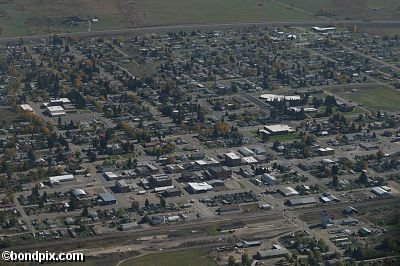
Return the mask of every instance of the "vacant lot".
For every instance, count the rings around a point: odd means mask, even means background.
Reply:
[[[218,265],[207,255],[207,249],[186,249],[188,250],[183,250],[171,252],[159,253],[152,255],[148,255],[141,257],[131,259],[126,261],[121,264],[121,266],[135,265],[140,266],[151,266],[155,265],[160,266],[178,266],[182,265],[193,266],[213,266]]]
[[[317,17],[302,12],[273,2],[269,0],[182,0],[115,0],[111,1],[106,0],[0,0],[0,24],[2,28],[2,36],[16,36],[69,31],[73,32],[89,30],[88,20],[97,17],[100,21],[91,24],[90,30],[102,30],[141,26],[158,25],[186,24],[205,23],[232,22],[269,21],[281,20],[285,21],[318,19]]]
[[[365,105],[365,107],[377,110],[395,111],[400,109],[399,102],[400,104],[400,92],[386,87],[373,87],[369,88],[363,88],[355,91],[343,90],[332,90],[332,92],[358,103]]]

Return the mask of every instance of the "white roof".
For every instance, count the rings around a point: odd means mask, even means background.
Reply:
[[[70,103],[70,100],[67,98],[57,98],[59,99],[55,98],[51,98],[50,101],[52,103],[60,102],[65,103]]]
[[[196,191],[200,191],[211,190],[213,189],[213,187],[205,182],[199,183],[193,183],[189,182],[188,185],[189,186],[194,190]]]
[[[265,129],[271,132],[281,132],[285,131],[290,132],[294,132],[294,129],[291,127],[287,125],[283,124],[277,124],[275,125],[268,125],[264,126]]]
[[[51,183],[67,181],[70,181],[74,179],[74,176],[70,174],[68,175],[64,175],[49,177],[49,182]]]
[[[260,98],[265,99],[265,100],[270,102],[276,100],[280,101],[285,100],[293,101],[294,100],[299,100],[301,99],[300,95],[295,95],[289,96],[283,95],[267,94],[264,94],[260,95]]]
[[[32,107],[28,104],[21,104],[20,106],[23,111],[33,112],[33,111]]]
[[[326,28],[318,27],[313,27],[314,30],[319,31],[323,31],[336,30],[336,27],[324,27]]]
[[[373,187],[371,191],[376,194],[380,195],[389,194],[389,192],[385,190],[380,187]]]
[[[319,151],[332,151],[335,149],[328,147],[326,148],[320,148]]]
[[[266,173],[264,173],[261,178],[264,179],[271,180],[272,181],[276,181],[276,177],[273,176]]]
[[[280,189],[282,193],[286,196],[299,195],[299,194],[296,190],[291,187],[287,186],[288,187],[283,187]]]
[[[246,163],[256,163],[258,162],[254,157],[250,156],[248,157],[243,157],[242,160]]]
[[[237,154],[233,152],[229,152],[229,153],[224,154],[231,159],[240,159],[240,158]]]
[[[64,108],[61,106],[48,106],[47,109],[48,111],[53,112],[60,112],[64,111]]]
[[[111,178],[116,178],[119,176],[115,174],[116,173],[110,172],[104,172],[105,175]]]

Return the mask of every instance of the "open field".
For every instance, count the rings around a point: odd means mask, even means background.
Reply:
[[[373,87],[369,88],[364,88],[354,91],[339,89],[332,90],[332,92],[336,93],[341,96],[348,99],[352,100],[357,103],[360,103],[371,109],[389,111],[394,111],[399,110],[400,92],[386,87]]]
[[[214,266],[217,264],[209,258],[207,253],[207,249],[189,249],[176,251],[171,252],[159,253],[152,255],[148,255],[136,258],[130,259],[122,263],[121,266],[135,265],[140,266],[150,266],[154,265],[161,266],[175,266],[182,265],[183,261],[187,266]]]
[[[17,36],[59,32],[69,32],[87,31],[89,27],[88,19],[98,17],[99,21],[91,24],[91,31],[144,26],[201,23],[235,22],[258,21],[275,21],[279,20],[288,21],[319,19],[317,17],[278,4],[267,0],[172,0],[168,1],[152,0],[139,0],[135,1],[123,0],[108,1],[104,0],[71,0],[67,1],[59,0],[0,0],[0,24],[2,28],[2,36]],[[80,21],[76,18],[65,19],[74,16],[80,17]]]
[[[400,2],[396,0],[322,0],[318,1],[308,0],[301,1],[293,0],[277,0],[280,2],[318,15],[323,9],[333,11],[335,17],[351,19],[368,20],[397,20],[400,16]]]

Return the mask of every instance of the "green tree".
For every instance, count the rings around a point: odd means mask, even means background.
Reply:
[[[247,266],[251,265],[251,263],[249,257],[247,253],[244,253],[241,258],[242,264],[243,266]]]
[[[139,206],[141,206],[138,204],[140,203],[135,200],[133,200],[131,204],[131,209],[134,211],[138,211],[139,210]]]
[[[228,261],[228,266],[235,266],[236,265],[235,258],[233,256],[229,256]]]
[[[166,206],[166,201],[163,196],[160,196],[160,204],[164,209]]]

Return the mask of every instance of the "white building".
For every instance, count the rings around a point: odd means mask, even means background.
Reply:
[[[265,183],[269,184],[270,185],[275,185],[279,182],[278,181],[275,177],[270,175],[266,173],[265,173],[261,176],[261,180]]]
[[[188,188],[189,192],[194,193],[201,193],[213,190],[213,187],[207,183],[206,182],[198,183],[193,183],[189,182],[188,184]]]
[[[27,112],[33,112],[33,111],[32,107],[28,104],[21,104],[20,107],[22,111]]]
[[[286,134],[291,133],[296,131],[291,127],[287,125],[283,124],[277,124],[275,125],[268,125],[264,126],[264,128],[268,133],[272,135],[281,134]]]
[[[266,100],[268,102],[272,102],[276,100],[279,101],[284,101],[282,100],[290,101],[301,100],[301,99],[300,95],[295,95],[289,96],[283,95],[267,94],[264,94],[260,95],[260,98]]]
[[[56,185],[60,183],[61,182],[72,181],[74,180],[74,176],[70,174],[69,175],[65,175],[49,177],[49,183],[52,185]]]
[[[63,107],[61,106],[49,106],[46,108],[46,112],[49,116],[54,117],[58,116],[62,116],[66,115],[66,113]]]

